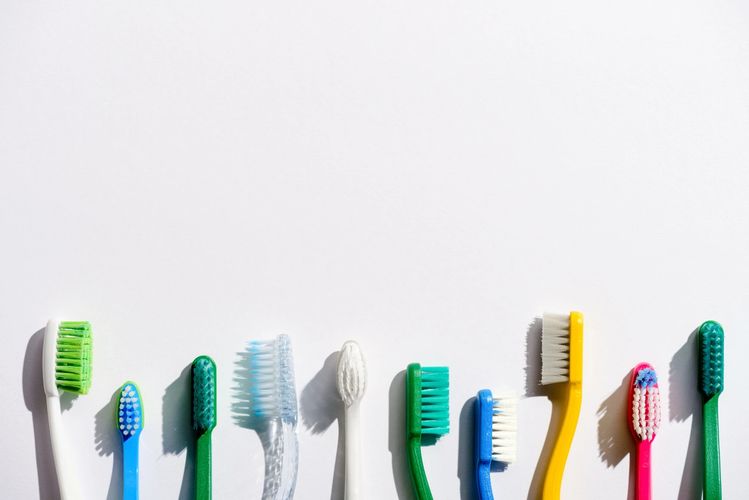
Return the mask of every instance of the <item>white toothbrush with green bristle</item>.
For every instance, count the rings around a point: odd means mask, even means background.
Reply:
[[[42,372],[44,389],[46,397],[51,444],[61,500],[81,500],[79,484],[75,475],[71,457],[68,450],[68,443],[64,434],[60,396],[63,391],[79,394],[87,394],[91,384],[92,342],[91,327],[88,322],[78,322],[50,320],[47,325],[44,338]]]

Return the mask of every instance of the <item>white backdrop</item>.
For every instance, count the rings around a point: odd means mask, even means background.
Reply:
[[[63,414],[88,499],[119,498],[118,445],[112,430],[110,396],[128,378],[138,381],[147,407],[141,447],[142,498],[190,498],[186,366],[198,353],[213,355],[219,367],[219,425],[214,435],[216,499],[259,498],[263,463],[258,438],[231,421],[233,366],[246,341],[288,332],[294,344],[301,409],[298,499],[340,498],[337,408],[332,377],[336,351],[347,338],[359,339],[369,361],[370,385],[363,407],[366,490],[370,499],[410,498],[402,450],[402,373],[408,362],[451,366],[451,434],[425,452],[426,467],[437,499],[471,498],[467,401],[482,387],[534,395],[535,317],[545,311],[582,310],[586,315],[584,404],[563,487],[565,499],[627,498],[630,443],[624,420],[623,376],[641,359],[653,363],[661,377],[665,423],[654,444],[655,498],[698,498],[701,472],[693,352],[686,340],[703,319],[719,319],[726,329],[726,391],[720,400],[724,489],[727,500],[749,497],[746,475],[748,364],[749,246],[749,7],[745,2],[647,1],[288,1],[222,0],[207,2],[1,0],[0,5],[0,307],[5,355],[0,377],[5,392],[0,470],[5,498],[55,498],[39,381],[38,332],[49,316],[91,320],[95,329],[94,388]],[[550,418],[550,404],[543,395],[520,399],[519,462],[492,477],[498,498],[535,498],[531,487]]]

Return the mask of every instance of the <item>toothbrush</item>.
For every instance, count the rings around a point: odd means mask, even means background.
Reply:
[[[60,395],[63,391],[78,394],[87,394],[91,384],[92,346],[92,335],[90,323],[83,321],[78,322],[50,320],[46,327],[44,336],[42,374],[47,410],[52,452],[61,500],[79,500],[81,495],[63,426]]]
[[[298,414],[291,345],[289,337],[285,335],[279,335],[276,339],[268,341],[251,341],[248,346],[249,402],[250,422],[260,436],[265,449],[265,476],[262,500],[288,500],[293,498],[296,483],[298,464],[298,439],[296,429]]]
[[[196,500],[210,500],[212,496],[212,453],[211,438],[212,432],[216,425],[216,364],[209,356],[199,356],[193,361],[191,369],[192,385],[192,423],[196,441],[196,453],[195,496]]]
[[[499,464],[508,464],[516,461],[517,409],[517,399],[514,395],[494,398],[490,390],[485,389],[478,392],[475,404],[475,445],[476,477],[478,496],[479,500],[494,500],[490,477],[492,463]]]
[[[724,333],[720,324],[714,321],[707,321],[700,326],[699,334],[700,363],[699,367],[700,381],[700,390],[703,396],[703,430],[704,452],[704,500],[718,500],[722,499],[721,482],[719,440],[718,399],[724,388]]]
[[[139,496],[138,479],[138,468],[139,440],[144,424],[142,401],[138,387],[132,382],[128,381],[121,387],[116,419],[116,424],[121,437],[122,447],[123,482],[123,500],[138,500]]]
[[[337,372],[337,388],[345,407],[344,428],[345,438],[345,500],[358,500],[362,497],[360,477],[360,402],[366,392],[367,378],[366,365],[359,346],[355,341],[348,341],[342,346],[339,357]]]
[[[433,498],[426,476],[421,453],[422,437],[427,436],[435,439],[447,434],[449,430],[449,369],[445,367],[423,367],[417,363],[412,363],[407,367],[406,378],[406,438],[407,454],[416,500],[432,500]]]
[[[561,427],[552,451],[543,485],[542,500],[556,500],[560,498],[562,481],[566,462],[575,432],[580,411],[582,394],[583,314],[578,312],[572,312],[568,315],[544,313],[542,323],[542,366],[541,385],[560,384],[563,390],[563,399],[560,404],[563,412]]]
[[[651,480],[651,445],[659,428],[661,420],[661,413],[660,396],[656,372],[650,364],[640,363],[633,369],[629,391],[629,413],[628,426],[636,444],[636,500],[650,500],[652,495]]]

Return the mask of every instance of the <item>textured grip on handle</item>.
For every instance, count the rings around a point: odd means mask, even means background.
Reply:
[[[346,408],[344,420],[345,444],[345,500],[360,500],[361,496],[360,437],[360,418],[359,403],[357,402]]]
[[[554,445],[544,481],[542,496],[543,500],[559,500],[561,493],[561,486],[566,463],[575,432],[580,412],[582,396],[582,388],[581,383],[567,383],[565,396],[563,401],[559,403],[563,406],[562,424]]]
[[[69,452],[69,447],[62,424],[62,417],[59,396],[48,396],[46,399],[51,445],[54,463],[57,476],[61,500],[80,500],[81,498],[79,487]]]
[[[650,500],[652,495],[651,480],[651,441],[639,441],[637,445],[637,458],[636,487],[636,500]]]
[[[211,433],[210,430],[198,436],[196,446],[196,468],[195,477],[196,481],[195,488],[195,496],[196,500],[210,500],[212,496],[212,456]]]
[[[704,500],[721,500],[722,496],[720,462],[719,437],[718,396],[716,395],[706,401],[703,407],[703,424],[704,454]]]
[[[421,452],[421,444],[419,436],[409,436],[407,444],[407,453],[410,471],[416,500],[433,500],[432,494],[428,483],[423,463]]]
[[[138,458],[139,448],[139,437],[135,436],[123,441],[122,445],[123,457],[123,500],[138,500],[139,496],[138,478],[139,468],[139,462]]]

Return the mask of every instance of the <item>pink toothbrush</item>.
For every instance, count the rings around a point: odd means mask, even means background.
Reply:
[[[656,372],[649,363],[640,363],[633,370],[629,393],[630,407],[628,425],[631,433],[636,443],[636,491],[635,500],[650,500],[652,495],[651,480],[651,444],[659,427],[661,418],[660,397]]]

